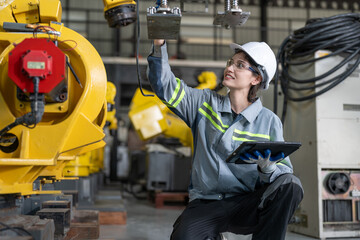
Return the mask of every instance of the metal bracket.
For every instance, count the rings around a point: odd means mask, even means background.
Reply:
[[[219,25],[228,29],[237,25],[242,25],[246,22],[250,15],[250,12],[244,12],[240,9],[231,9],[230,11],[222,12],[218,12],[215,17],[213,23],[213,25]]]
[[[181,16],[182,17],[180,8],[176,7],[172,9],[167,7],[165,8],[160,8],[156,9],[155,7],[151,7],[147,9],[147,16],[148,38],[151,39],[177,39],[180,31]]]

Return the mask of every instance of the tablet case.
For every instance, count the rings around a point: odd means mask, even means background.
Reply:
[[[300,148],[301,144],[300,142],[291,142],[275,141],[271,141],[257,142],[249,141],[247,142],[243,142],[226,160],[228,163],[240,161],[240,155],[245,153],[246,152],[250,153],[250,154],[256,150],[263,154],[266,149],[270,150],[272,155],[275,156],[282,152],[283,152],[286,158],[288,156]]]

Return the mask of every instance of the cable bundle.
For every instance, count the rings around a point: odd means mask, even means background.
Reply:
[[[299,29],[285,39],[281,45],[278,52],[277,59],[280,66],[280,71],[276,74],[274,82],[275,86],[274,91],[274,112],[277,112],[277,84],[279,80],[284,94],[284,103],[282,117],[283,123],[285,118],[287,101],[303,101],[310,100],[328,91],[346,79],[358,66],[360,62],[360,13],[348,13],[325,18],[309,19],[304,27]],[[305,67],[319,60],[334,56],[341,54],[347,56],[334,67],[322,75],[308,79],[300,79],[296,78],[289,73],[289,67],[294,66]],[[327,80],[324,79],[352,60],[355,60],[355,64],[341,73]],[[314,57],[317,50],[330,50],[330,54],[316,58]],[[314,92],[317,87],[322,87],[321,90]]]

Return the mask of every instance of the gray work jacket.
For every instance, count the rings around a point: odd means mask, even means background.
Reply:
[[[229,96],[222,96],[209,89],[201,90],[189,87],[181,80],[175,77],[168,63],[166,43],[161,46],[153,46],[149,56],[147,74],[153,90],[162,101],[191,128],[194,140],[194,148],[189,195],[190,201],[196,199],[221,199],[232,196],[251,192],[263,184],[272,182],[280,175],[293,172],[290,160],[286,158],[276,165],[276,169],[273,173],[265,174],[258,169],[256,164],[243,164],[227,163],[225,159],[244,141],[283,141],[283,133],[281,121],[275,114],[263,106],[259,99],[248,107],[234,119],[232,114]]]

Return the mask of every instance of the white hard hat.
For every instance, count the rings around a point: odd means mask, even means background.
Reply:
[[[274,76],[277,68],[277,63],[275,55],[271,48],[264,42],[250,42],[243,45],[239,45],[234,43],[230,43],[230,47],[235,53],[240,50],[245,52],[251,59],[255,63],[258,70],[259,70],[263,80],[262,83],[262,89],[268,89],[270,82]]]

